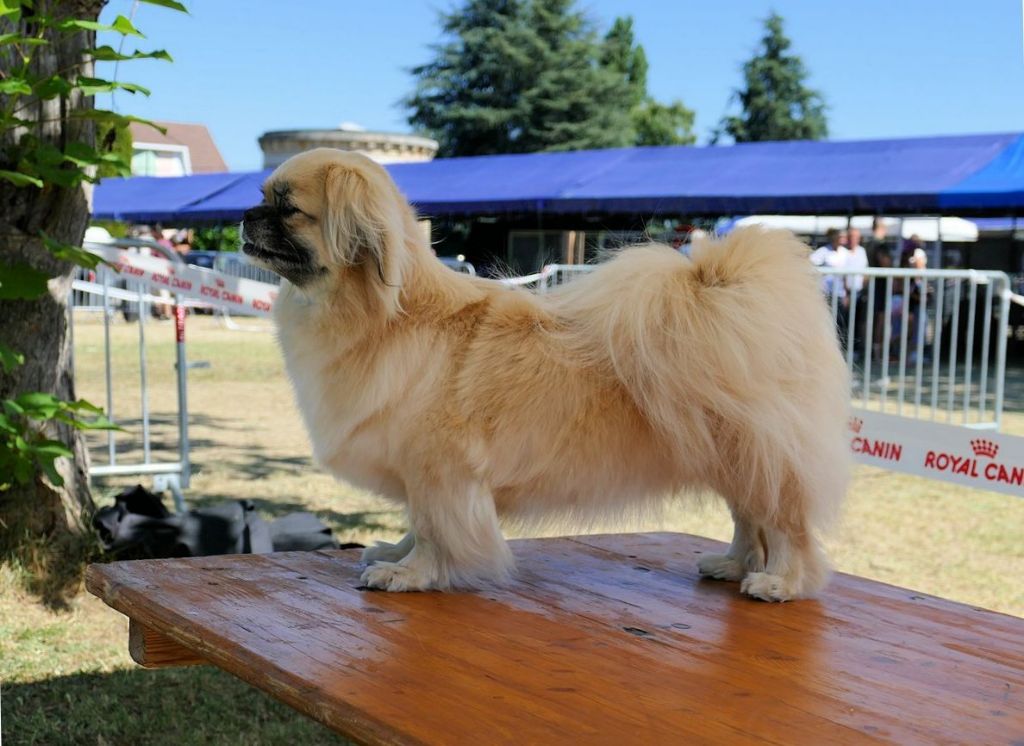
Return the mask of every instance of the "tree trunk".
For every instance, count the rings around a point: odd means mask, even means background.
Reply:
[[[26,363],[0,375],[0,400],[33,391],[48,392],[68,400],[75,400],[71,342],[69,296],[74,265],[54,258],[42,244],[40,232],[67,244],[81,245],[90,215],[91,189],[87,184],[72,188],[44,187],[17,187],[0,180],[0,261],[9,264],[24,263],[49,275],[48,292],[38,299],[0,301],[0,343],[24,354]],[[74,460],[59,458],[55,466],[65,483],[58,487],[39,473],[28,486],[17,485],[0,495],[0,558],[36,556],[35,569],[45,572],[55,569],[39,553],[39,548],[66,548],[73,543],[66,540],[86,533],[93,507],[88,480],[88,457],[80,431],[51,422],[49,436],[64,442],[75,455]],[[70,141],[95,145],[95,125],[89,120],[68,120],[68,112],[93,108],[92,98],[73,91],[71,95],[41,102],[34,100],[19,116],[39,123],[33,126],[41,140],[62,149]],[[83,62],[83,51],[95,46],[95,32],[60,33],[48,30],[49,45],[40,47],[34,56],[33,73],[43,78],[77,69],[80,76],[93,76],[91,62]],[[80,0],[76,2],[36,1],[36,8],[62,18],[96,20],[105,0]],[[33,33],[33,17],[28,9],[15,30],[7,21],[0,21],[0,34],[15,31]],[[13,48],[0,46],[0,66],[11,70]],[[5,156],[19,132],[5,132],[0,143]],[[52,551],[46,553],[57,563],[61,559]]]

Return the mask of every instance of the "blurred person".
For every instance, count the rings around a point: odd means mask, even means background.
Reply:
[[[194,233],[192,229],[181,229],[176,232],[172,240],[173,250],[183,257],[191,251],[194,240]]]
[[[888,282],[884,277],[876,277],[871,280],[874,286],[874,318],[873,341],[873,355],[881,361],[885,336],[885,325],[888,319],[891,323],[892,315],[887,318],[885,313],[886,305],[886,289]],[[873,257],[874,266],[881,269],[891,269],[893,265],[892,254],[885,248],[876,252]],[[890,333],[890,349],[886,352],[891,352],[892,341],[895,337]]]
[[[162,226],[157,222],[150,230],[150,239],[166,249],[173,250],[173,244],[164,234]]]
[[[826,233],[826,243],[815,250],[810,254],[810,262],[819,267],[842,268],[846,266],[849,253],[846,246],[846,233],[837,228],[829,228]],[[833,275],[822,275],[822,290],[830,300],[834,294],[842,298],[846,298],[845,284],[840,277]]]
[[[880,252],[890,253],[887,237],[888,231],[884,218],[880,216],[875,216],[872,223],[872,231],[870,240],[868,241],[867,250],[869,262],[870,266],[877,266],[876,259]],[[892,258],[890,254],[888,266],[892,267]]]
[[[826,274],[822,276],[821,286],[831,309],[835,303],[836,313],[836,324],[840,339],[845,351],[849,310],[849,298],[846,291],[846,284],[842,276]],[[826,233],[826,243],[811,253],[810,260],[815,266],[841,269],[846,267],[850,251],[846,247],[847,233],[837,228],[829,228]]]
[[[865,350],[867,309],[867,296],[865,290],[865,283],[866,279],[864,275],[851,275],[846,277],[846,289],[851,303],[855,303],[855,319],[853,332],[854,348],[854,356],[857,357],[863,354]],[[848,254],[845,266],[849,269],[866,269],[869,265],[868,253],[861,244],[861,230],[851,227],[847,232],[847,244]]]
[[[927,309],[922,307],[921,303],[923,287],[926,281],[922,278],[914,277],[903,279],[897,279],[894,283],[892,317],[894,345],[898,343],[899,336],[902,332],[902,323],[907,322],[908,362],[912,364],[917,361],[917,345],[926,328]],[[904,243],[900,259],[900,268],[922,270],[927,269],[927,255],[923,247],[923,242],[919,235],[914,234]]]
[[[910,305],[912,324],[910,331],[915,345],[912,360],[916,359],[917,347],[923,337],[927,335],[929,308],[927,297],[927,286],[928,280],[924,278],[916,278],[911,281]],[[924,270],[928,269],[928,257],[924,247],[916,247],[910,257],[910,265],[912,269]],[[923,352],[925,361],[929,360],[930,350],[928,345],[924,343]]]

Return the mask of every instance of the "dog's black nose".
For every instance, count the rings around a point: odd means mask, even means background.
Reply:
[[[261,212],[262,206],[247,209],[243,216],[243,222],[248,222],[259,219],[261,216],[262,218]]]

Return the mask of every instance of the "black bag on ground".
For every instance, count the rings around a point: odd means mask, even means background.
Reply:
[[[253,503],[248,500],[231,501],[177,515],[171,514],[157,496],[140,486],[124,490],[115,498],[115,505],[98,510],[92,521],[99,534],[105,550],[125,556],[159,558],[302,550],[335,549],[339,547],[331,529],[310,513],[302,512],[289,514],[268,523],[257,514]]]

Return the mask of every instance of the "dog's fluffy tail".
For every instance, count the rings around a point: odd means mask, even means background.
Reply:
[[[630,248],[589,274],[559,289],[550,299],[555,315],[563,320],[570,347],[593,363],[603,364],[622,382],[663,439],[673,458],[721,492],[741,514],[747,506],[762,516],[797,511],[807,529],[823,529],[836,513],[847,483],[849,458],[844,433],[849,402],[849,384],[834,325],[820,291],[820,280],[808,260],[807,247],[788,232],[748,228],[696,246],[690,259],[665,246],[652,245]]]

